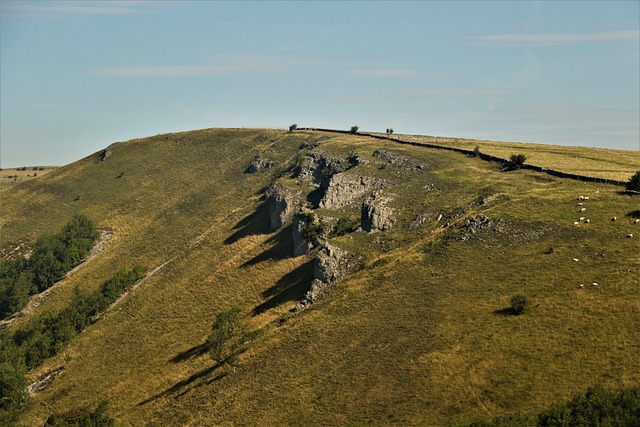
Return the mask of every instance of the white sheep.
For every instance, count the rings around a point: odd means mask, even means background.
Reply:
[[[589,197],[588,196],[584,196],[584,200],[587,201],[589,200]]]
[[[630,233],[630,234],[627,235],[626,238],[633,238],[634,236],[634,235]]]
[[[635,219],[634,223],[636,224],[640,223],[640,219]]]
[[[585,222],[586,223],[590,223],[590,219],[586,219]]]
[[[583,288],[586,286],[584,284],[580,284],[579,286],[578,284],[578,288]]]
[[[611,218],[611,221],[616,221],[617,219],[617,217],[615,216]]]
[[[579,221],[584,221],[585,219],[585,217],[581,217],[580,216]]]
[[[574,226],[578,226],[579,224],[578,220],[577,222],[576,220],[573,224]]]
[[[576,205],[580,206],[583,206],[585,204],[581,202]]]
[[[584,196],[578,196],[577,200],[584,200]]]
[[[595,287],[599,286],[598,283],[594,282],[593,281],[592,286]]]
[[[579,262],[579,259],[575,258],[573,258],[573,261],[578,262]]]
[[[580,212],[582,212],[586,211],[586,207],[585,209],[584,207],[580,209]]]

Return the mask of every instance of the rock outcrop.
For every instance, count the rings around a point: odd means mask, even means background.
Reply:
[[[253,174],[264,171],[264,170],[272,168],[276,166],[277,162],[269,159],[264,158],[260,156],[256,156],[245,171],[245,173]]]
[[[102,162],[104,162],[107,158],[111,156],[112,152],[110,148],[112,146],[110,146],[105,149],[101,151],[101,152],[98,156],[98,160]]]
[[[358,257],[346,251],[331,245],[325,244],[317,253],[314,263],[314,278],[309,290],[301,301],[297,304],[296,309],[298,310],[314,303],[323,295],[325,288],[332,285],[338,280],[346,274],[357,269],[361,266],[361,259]]]
[[[377,149],[373,154],[374,157],[380,158],[392,165],[397,166],[406,171],[410,172],[414,172],[425,169],[426,165],[418,160],[412,157],[395,153],[380,149]]]
[[[350,168],[353,165],[347,160],[335,157],[328,156],[319,152],[308,152],[302,163],[298,171],[297,176],[300,180],[310,185],[315,185],[326,186],[329,179],[334,175],[338,173],[343,172]]]
[[[361,228],[365,231],[369,232],[378,231],[386,231],[392,228],[395,222],[395,219],[393,215],[393,209],[385,205],[389,202],[389,199],[383,197],[378,194],[374,194],[362,203],[361,222]]]
[[[339,209],[355,202],[361,202],[364,197],[372,192],[381,188],[384,186],[384,181],[372,177],[360,176],[345,174],[335,174],[329,181],[322,199],[320,200],[319,207],[325,209]]]
[[[276,184],[267,191],[268,212],[270,224],[270,230],[274,231],[281,228],[292,220],[294,213],[298,211],[302,206],[303,198],[302,192],[290,188],[280,184]]]
[[[307,253],[314,247],[314,242],[307,239],[306,230],[308,226],[309,218],[307,215],[302,215],[297,213],[293,216],[292,225],[293,253],[293,256],[296,257]]]

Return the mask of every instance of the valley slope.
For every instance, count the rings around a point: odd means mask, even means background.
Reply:
[[[600,383],[613,389],[640,385],[639,245],[638,196],[624,193],[621,187],[568,180],[526,170],[502,172],[499,165],[456,153],[395,144],[362,136],[306,131],[207,129],[127,141],[2,192],[1,249],[59,230],[76,212],[84,213],[111,236],[102,254],[64,280],[36,310],[9,326],[15,330],[39,313],[60,311],[73,297],[75,288],[94,290],[119,269],[142,265],[153,273],[56,355],[28,375],[32,382],[62,368],[50,386],[32,396],[20,421],[25,425],[41,425],[50,415],[109,402],[109,414],[123,425],[353,425],[365,424],[444,425],[517,413],[536,413]],[[216,365],[204,348],[217,313],[240,306],[242,323],[257,336],[233,365]],[[299,309],[317,272],[318,254],[327,245],[349,254],[354,260],[334,284],[323,289],[316,302]],[[303,210],[318,222],[316,245],[294,258],[293,215]],[[371,233],[355,229],[362,224],[363,203],[373,204],[387,226]],[[509,315],[510,297],[521,293],[531,304],[522,316]],[[583,148],[585,159],[601,151]],[[273,200],[285,200],[289,212]]]

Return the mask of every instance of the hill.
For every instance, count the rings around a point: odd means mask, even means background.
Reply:
[[[57,232],[76,212],[85,214],[111,236],[100,254],[57,285],[35,310],[15,320],[6,330],[15,332],[41,313],[58,313],[74,299],[75,288],[92,292],[119,270],[142,264],[149,272],[145,279],[54,356],[28,374],[31,382],[56,372],[54,381],[31,397],[19,423],[40,426],[51,416],[109,402],[108,414],[122,425],[355,425],[364,424],[453,425],[517,413],[534,414],[599,384],[614,389],[640,385],[638,288],[640,224],[636,224],[638,198],[610,185],[562,179],[530,170],[502,171],[500,165],[457,153],[403,145],[362,136],[309,131],[206,129],[127,141],[2,192],[1,245],[5,252],[19,244],[24,253],[40,235]],[[235,364],[217,364],[207,353],[206,343],[217,315],[236,306],[247,337]],[[530,303],[524,315],[512,315],[509,300],[519,293]],[[583,157],[601,158],[603,150],[579,149]],[[625,153],[639,162],[638,153]]]

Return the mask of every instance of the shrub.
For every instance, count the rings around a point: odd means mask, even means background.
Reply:
[[[476,146],[473,151],[473,156],[475,157],[479,157],[480,155],[480,148],[477,146]]]
[[[394,129],[393,128],[390,128],[386,129],[386,134],[389,135],[393,134],[394,133]]]
[[[359,128],[358,126],[353,126],[350,128],[350,132],[353,134],[356,134],[358,132]]]
[[[505,170],[507,171],[511,171],[515,170],[520,169],[526,160],[528,158],[523,154],[512,154],[509,159],[505,166]]]
[[[330,233],[329,237],[337,237],[351,232],[355,229],[353,222],[345,218],[340,218],[337,222],[335,226]]]
[[[630,178],[625,187],[629,191],[633,191],[640,192],[640,170],[639,170],[632,176]]]
[[[511,298],[511,310],[513,314],[518,315],[522,314],[525,310],[528,305],[528,301],[525,296],[521,295],[516,295]]]
[[[289,126],[289,132],[292,132],[297,129],[297,124],[293,124]]]

